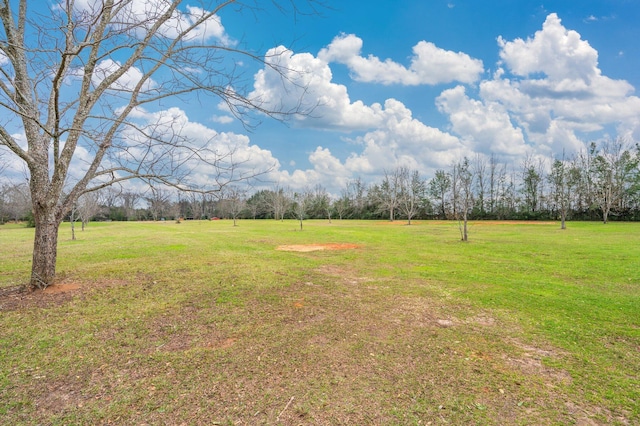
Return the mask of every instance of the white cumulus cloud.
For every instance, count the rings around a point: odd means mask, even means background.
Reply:
[[[462,87],[444,91],[437,101],[440,110],[449,116],[452,131],[466,140],[474,141],[476,149],[510,155],[521,153],[529,148],[543,155],[560,155],[563,151],[574,152],[584,148],[585,141],[595,138],[605,129],[616,126],[620,132],[638,135],[640,131],[637,118],[640,114],[640,99],[633,94],[635,88],[626,81],[612,79],[604,75],[598,65],[598,52],[575,31],[566,29],[557,14],[550,14],[533,37],[508,41],[498,36],[498,44],[501,62],[492,79],[482,81],[479,85],[479,99],[471,99]]]
[[[358,81],[380,83],[384,84],[421,85],[433,85],[453,82],[472,83],[478,80],[484,69],[482,61],[471,57],[464,52],[455,52],[442,49],[430,42],[421,41],[414,46],[410,64],[408,68],[389,59],[383,61],[372,55],[362,57],[363,40],[353,34],[337,36],[327,48],[322,49],[317,56],[327,62],[345,63],[351,72],[353,78]]]

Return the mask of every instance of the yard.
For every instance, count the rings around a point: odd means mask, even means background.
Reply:
[[[92,223],[72,241],[68,222],[60,228],[57,283],[45,291],[22,295],[11,288],[28,280],[33,230],[12,225],[0,225],[0,424],[205,424],[357,424],[636,424],[640,422],[640,223],[568,223],[568,230],[560,230],[559,223],[472,222],[469,243],[460,243],[457,222],[424,221],[415,224],[356,221],[305,221],[304,231],[293,221],[220,221]]]

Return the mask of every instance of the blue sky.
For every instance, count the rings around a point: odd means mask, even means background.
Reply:
[[[367,126],[336,125],[334,120],[301,120],[288,126],[266,121],[249,136],[253,144],[270,151],[280,164],[280,182],[293,187],[320,183],[334,190],[356,175],[371,181],[379,178],[384,169],[406,164],[421,170],[426,177],[463,156],[494,155],[516,166],[526,156],[549,158],[578,151],[588,142],[606,137],[628,136],[638,140],[640,112],[636,89],[640,84],[640,43],[640,4],[633,1],[468,1],[400,1],[339,2],[320,16],[299,17],[295,25],[285,17],[251,22],[251,29],[241,33],[252,42],[292,43],[293,57],[308,55],[298,65],[321,59],[331,73],[331,80],[324,83],[342,87],[352,105],[360,101],[366,108],[379,103],[388,116]],[[440,63],[432,69],[427,64],[420,77],[402,76],[415,58],[414,46],[428,45],[423,63]],[[395,76],[384,70],[369,78],[361,74],[392,63],[401,71]],[[223,24],[231,34],[237,23],[222,13]],[[334,45],[333,57],[321,53]],[[405,120],[404,127],[387,120]],[[396,107],[384,105],[392,99]],[[336,40],[346,41],[340,48]],[[358,113],[343,111],[343,115]]]
[[[285,52],[278,58],[307,89],[304,105],[319,105],[310,116],[298,116],[285,124],[257,116],[262,123],[250,132],[212,98],[172,100],[140,113],[137,119],[151,121],[166,112],[182,120],[190,137],[212,137],[233,145],[253,166],[276,164],[267,177],[270,186],[276,184],[298,190],[321,184],[336,196],[352,178],[360,177],[369,182],[379,180],[384,171],[403,165],[420,171],[426,179],[464,157],[493,156],[516,166],[526,157],[547,160],[581,150],[587,142],[620,136],[640,140],[640,99],[636,91],[640,84],[640,3],[633,0],[570,1],[498,0],[493,2],[464,0],[391,0],[385,1],[333,1],[318,14],[287,16],[271,8],[255,14],[238,13],[233,6],[220,11],[221,26],[214,36],[238,46],[241,42],[261,52]],[[283,87],[267,68],[253,62],[239,63],[250,89],[270,105],[294,105],[300,94],[295,87]],[[194,181],[207,182],[207,169],[195,169]],[[94,0],[78,0],[81,5]],[[159,0],[139,0],[148,4]]]

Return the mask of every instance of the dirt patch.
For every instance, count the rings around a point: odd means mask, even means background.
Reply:
[[[525,373],[539,376],[547,378],[552,386],[558,384],[569,385],[572,381],[571,375],[566,371],[545,366],[543,362],[544,358],[556,359],[562,356],[563,352],[555,348],[541,348],[528,345],[523,343],[516,339],[508,339],[506,340],[523,350],[523,356],[519,357],[513,357],[505,356],[505,361],[509,364],[519,369]]]
[[[480,314],[466,320],[465,322],[469,324],[475,324],[486,327],[491,327],[496,325],[496,319],[487,314]]]
[[[281,245],[276,247],[276,250],[282,251],[303,252],[308,252],[330,250],[346,250],[359,248],[360,246],[356,244],[342,243],[324,243],[322,244],[316,244],[294,245]]]
[[[79,289],[80,285],[76,283],[59,283],[61,284],[56,284],[49,286],[42,291],[46,294],[56,294],[61,293],[72,292]]]
[[[61,305],[96,288],[106,288],[116,286],[128,285],[128,282],[119,280],[104,280],[95,282],[66,282],[62,281],[47,287],[43,290],[28,291],[19,286],[4,289],[0,289],[0,311],[10,311],[28,308],[45,308]]]
[[[345,284],[352,285],[369,282],[373,280],[367,277],[355,275],[353,272],[347,269],[333,265],[323,265],[316,270],[323,274],[341,279],[339,281]]]
[[[40,308],[60,305],[72,299],[74,295],[82,290],[81,286],[76,283],[61,283],[52,285],[43,290],[27,291],[19,287],[7,289],[0,293],[0,311],[10,311],[23,308],[36,307]]]

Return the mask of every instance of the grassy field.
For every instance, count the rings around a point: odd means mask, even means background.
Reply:
[[[190,221],[182,223],[92,223],[71,242],[69,223],[61,227],[57,284],[43,293],[19,294],[6,290],[28,280],[33,230],[7,225],[0,226],[0,424],[166,424],[179,425],[246,424],[319,425],[350,424],[499,424],[640,424],[640,223],[570,223],[564,232],[557,223],[514,223],[476,222],[471,225],[469,243],[460,243],[456,222],[422,222],[407,226],[400,222],[306,221],[302,232],[295,221],[241,221],[236,228],[228,221]],[[283,245],[338,244],[319,251],[279,250]]]

